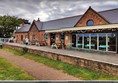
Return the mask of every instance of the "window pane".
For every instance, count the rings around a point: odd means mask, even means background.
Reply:
[[[88,48],[88,50],[90,45],[89,42],[89,34],[84,34],[84,48]]]
[[[109,33],[108,36],[108,51],[116,51],[116,40],[115,33]]]
[[[84,34],[77,34],[77,40],[78,38],[76,46],[79,48],[82,48],[82,35]]]
[[[51,40],[50,44],[53,45],[51,44],[55,43],[55,35],[56,34],[52,33],[50,35],[50,42]]]
[[[88,20],[87,22],[87,26],[93,26],[94,24],[93,20]]]
[[[71,47],[76,47],[76,34],[73,34],[72,37],[72,43],[69,43],[73,46]]]
[[[91,34],[91,49],[97,49],[97,34]]]
[[[61,32],[60,37],[61,42],[64,42],[64,33],[62,33]]]
[[[106,43],[106,34],[100,33],[99,36],[99,50],[103,50],[106,51],[106,46],[107,48]]]
[[[48,39],[48,34],[44,34],[44,38],[47,39]]]

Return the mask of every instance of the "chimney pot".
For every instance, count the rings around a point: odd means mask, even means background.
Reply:
[[[39,17],[37,21],[40,21],[40,19]]]

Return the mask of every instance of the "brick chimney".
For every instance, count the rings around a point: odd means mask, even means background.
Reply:
[[[40,21],[40,19],[39,17],[37,21]]]

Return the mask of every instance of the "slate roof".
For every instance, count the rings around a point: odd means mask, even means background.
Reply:
[[[25,24],[17,30],[15,31],[18,32],[28,32],[30,28],[31,24]]]
[[[83,15],[78,15],[80,16],[75,16],[61,19],[53,20],[45,22],[43,22],[43,30],[49,30],[54,29],[52,30],[56,29],[65,28],[74,27],[74,26],[82,16]]]
[[[74,26],[79,20],[82,16],[83,15],[78,15],[80,16],[77,16],[66,18],[54,20],[45,22],[43,22],[43,29],[45,30],[49,30],[53,29],[54,30],[58,29],[62,28],[60,29],[65,28],[69,28],[74,27]],[[112,24],[117,23],[118,23],[118,8],[114,9],[108,10],[105,11],[97,12],[99,14],[105,19]]]
[[[36,25],[39,30],[42,30],[43,26],[42,28],[43,22],[38,21],[34,21]]]
[[[38,21],[34,21],[36,25],[39,30],[55,30],[65,28],[70,28],[74,27],[75,24],[79,21],[82,16],[83,15],[79,15],[77,16],[76,16],[64,18],[54,20],[43,22]],[[112,24],[113,23],[118,23],[118,7],[117,9],[113,9],[99,12],[96,12],[101,15],[101,16]],[[29,31],[29,29],[31,25],[27,25],[18,30],[18,32],[24,32]]]
[[[98,13],[108,21],[111,23],[118,23],[118,8],[114,9],[108,10],[105,11],[99,12]]]

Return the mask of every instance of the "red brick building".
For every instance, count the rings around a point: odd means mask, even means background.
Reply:
[[[68,46],[74,49],[85,50],[105,51],[109,52],[113,52],[118,53],[118,35],[118,9],[104,10],[106,11],[97,12],[90,7],[89,7],[87,11],[82,15],[75,16],[61,19],[59,19],[51,21],[49,21],[53,23],[50,25],[51,27],[55,26],[55,29],[51,30],[46,30],[45,33],[47,33],[48,37],[47,41],[48,45],[52,45],[50,44],[55,43],[58,45],[65,44],[63,45]]]
[[[28,30],[27,32],[16,32],[16,36],[20,36],[19,37],[24,33],[24,35],[27,35],[28,33],[28,36],[31,42],[36,41],[46,41],[48,46],[52,45],[54,43],[58,45],[60,45],[64,44],[66,46],[72,46],[73,48],[80,49],[86,49],[100,51],[118,52],[118,44],[117,40],[118,40],[117,36],[118,30],[118,9],[104,10],[106,11],[97,12],[90,7],[89,7],[87,11],[82,15],[75,16],[64,18],[54,20],[43,22],[37,21],[33,21],[32,25],[31,26]],[[16,39],[19,41],[21,40]]]
[[[20,29],[16,30],[15,35],[14,35],[16,39],[16,42],[19,43],[24,42],[26,37],[28,37],[28,32],[30,28],[31,24],[24,24],[22,25],[21,25]]]
[[[44,40],[44,32],[46,31],[42,30],[42,21],[41,23],[38,19],[38,21],[33,21],[33,22],[28,32],[28,36],[30,41],[32,41],[30,42],[35,44],[35,42],[43,42]]]
[[[41,29],[42,24],[39,20],[35,21],[35,19],[32,24],[21,24],[23,25],[19,28],[21,29],[16,30],[15,37],[17,39],[17,43],[21,43],[19,42],[24,41],[25,43],[25,39],[27,36],[29,40],[32,44],[33,43],[37,41],[39,42],[44,41],[44,30]]]

